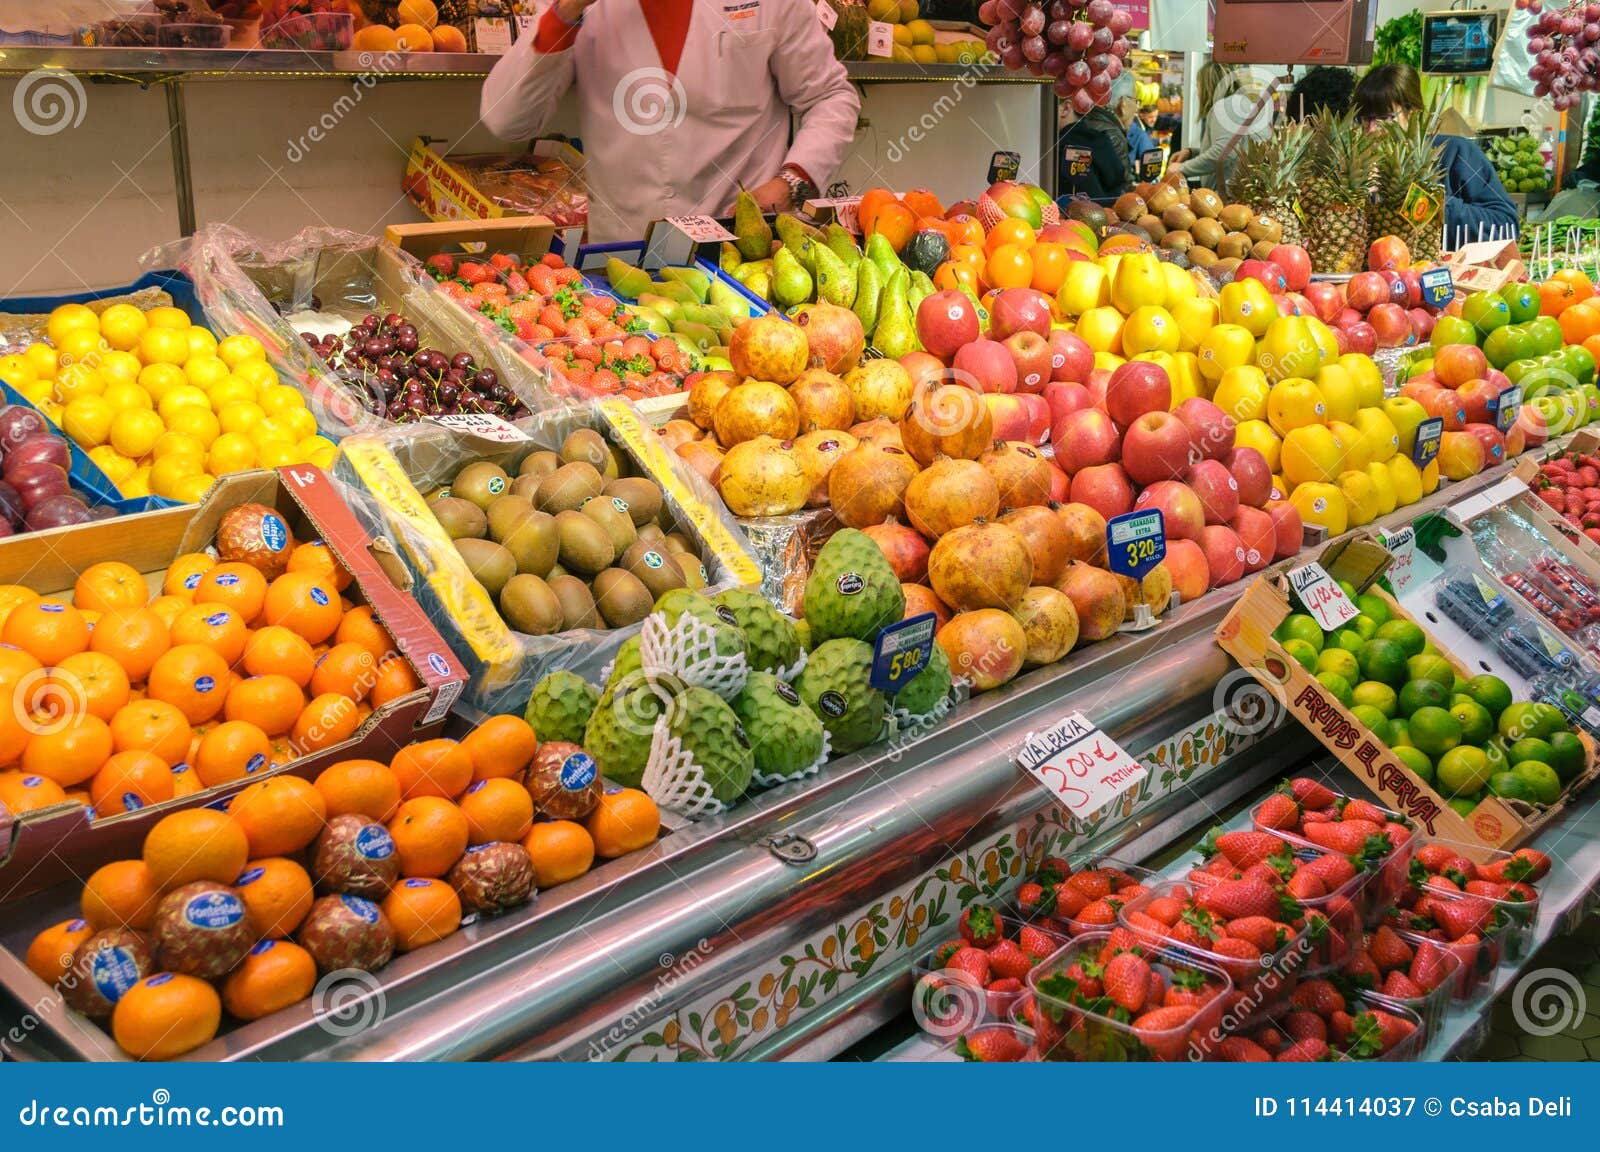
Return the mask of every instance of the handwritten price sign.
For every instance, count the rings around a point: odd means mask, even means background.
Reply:
[[[1325,631],[1332,631],[1358,616],[1360,612],[1345,593],[1320,564],[1313,563],[1289,570],[1288,577],[1291,586],[1306,609]]]
[[[880,631],[875,645],[870,677],[871,685],[878,690],[892,693],[903,687],[925,668],[930,658],[935,634],[936,618],[933,613],[925,613],[886,627]]]
[[[1413,579],[1415,572],[1416,535],[1413,527],[1408,525],[1395,531],[1380,531],[1383,546],[1391,553],[1393,559],[1385,574],[1395,598],[1400,597]]]
[[[709,243],[736,240],[735,235],[715,219],[707,216],[674,216],[666,218],[664,222],[685,235],[695,244]]]
[[[1076,711],[1048,729],[1028,736],[1017,758],[1020,766],[1031,775],[1073,816],[1088,816],[1140,784],[1148,774],[1122,747]]]
[[[498,417],[480,413],[457,413],[428,418],[433,422],[446,427],[470,433],[502,443],[519,443],[528,441],[530,437],[510,423]]]
[[[1112,518],[1107,525],[1107,536],[1109,567],[1114,573],[1140,579],[1163,559],[1166,553],[1163,516],[1158,509],[1150,509],[1121,514]]]

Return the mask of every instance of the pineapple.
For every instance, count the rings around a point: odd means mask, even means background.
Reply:
[[[1410,118],[1407,124],[1389,121],[1376,136],[1376,199],[1368,213],[1369,237],[1393,235],[1405,242],[1415,259],[1437,260],[1440,246],[1444,193],[1440,163],[1440,149],[1433,142],[1438,117],[1417,115]],[[1419,225],[1407,215],[1404,204],[1414,186],[1430,196],[1439,207],[1431,218]]]
[[[1303,241],[1300,220],[1296,213],[1297,185],[1301,177],[1302,167],[1311,138],[1309,130],[1303,122],[1288,122],[1266,139],[1248,141],[1242,146],[1228,191],[1230,199],[1245,204],[1256,213],[1272,216],[1283,226],[1283,243],[1299,244]]]
[[[1307,245],[1315,271],[1327,273],[1351,273],[1365,268],[1368,237],[1367,216],[1372,178],[1374,142],[1351,112],[1341,116],[1325,114],[1308,118],[1312,140],[1301,185],[1300,202],[1306,223]]]

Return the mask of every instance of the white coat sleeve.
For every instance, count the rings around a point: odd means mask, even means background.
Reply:
[[[831,40],[817,18],[813,0],[779,0],[781,50],[773,52],[771,68],[782,100],[802,119],[784,161],[801,167],[825,191],[854,138],[861,98],[849,80],[844,65],[834,57]]]
[[[506,140],[526,140],[539,134],[552,117],[560,98],[572,84],[575,76],[574,55],[570,49],[548,54],[534,52],[535,37],[530,34],[518,37],[510,51],[501,57],[485,80],[480,101],[480,117],[485,127],[497,137]]]

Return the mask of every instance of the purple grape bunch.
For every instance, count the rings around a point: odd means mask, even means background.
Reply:
[[[1584,91],[1600,91],[1600,2],[1573,2],[1564,7],[1546,9],[1541,0],[1515,0],[1516,7],[1536,16],[1528,35],[1528,50],[1533,59],[1529,74],[1535,83],[1535,97],[1548,98],[1557,112],[1576,108]]]
[[[1127,34],[1132,26],[1132,14],[1108,0],[1089,0],[1082,4],[1061,0],[1040,3],[1033,0],[983,0],[978,18],[990,28],[986,44],[1008,70],[1026,70],[1035,76],[1055,76],[1054,91],[1081,115],[1109,102],[1113,83],[1123,70],[1123,61],[1134,44]]]
[[[308,346],[334,370],[370,412],[396,423],[410,423],[431,415],[484,414],[515,421],[530,414],[492,368],[478,366],[471,353],[461,352],[451,356],[439,350],[421,346],[417,328],[398,313],[367,315],[341,338],[333,335],[300,334]]]

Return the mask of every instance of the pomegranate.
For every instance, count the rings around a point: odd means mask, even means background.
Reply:
[[[709,440],[699,440],[685,443],[678,447],[677,454],[705,479],[712,484],[716,484],[720,467],[724,456],[723,450],[715,443]]]
[[[812,482],[812,487],[806,501],[807,507],[820,507],[829,503],[828,478],[835,463],[859,444],[849,433],[821,429],[806,434],[794,441],[794,449]]]
[[[1106,519],[1095,509],[1083,504],[1070,502],[1055,506],[1053,510],[1062,522],[1067,534],[1067,560],[1102,565],[1107,561]]]
[[[682,419],[669,420],[659,431],[664,443],[673,451],[683,444],[699,439],[703,431],[691,421]]]
[[[859,364],[865,347],[865,337],[861,322],[851,310],[825,302],[814,302],[796,309],[793,319],[805,332],[809,349],[808,367],[820,367],[837,374],[849,372]]]
[[[999,492],[993,477],[976,461],[941,458],[912,478],[904,494],[906,514],[912,525],[930,539],[936,539],[957,528],[971,524],[979,518],[993,518],[999,508]]]
[[[799,429],[801,433],[824,429],[830,430],[847,428],[854,423],[854,402],[848,388],[839,377],[823,369],[813,368],[805,371],[788,389],[799,415]]]
[[[957,614],[937,632],[937,640],[947,657],[954,678],[968,683],[976,693],[1000,686],[1014,678],[1021,669],[1027,648],[1027,637],[1022,625],[1010,614],[993,608]]]
[[[873,419],[852,425],[848,430],[861,443],[876,443],[895,447],[904,450],[904,444],[897,423],[881,416]]]
[[[1050,498],[1051,482],[1051,466],[1038,450],[1028,444],[1016,441],[998,441],[979,458],[979,462],[993,477],[999,489],[1001,508],[1019,508],[1032,505],[1045,505]]]
[[[1102,640],[1116,633],[1125,616],[1125,596],[1117,577],[1103,569],[1074,561],[1069,566],[1058,586],[1071,600],[1078,614],[1081,639],[1091,642]]]
[[[919,583],[927,577],[927,562],[930,550],[926,540],[914,529],[891,519],[881,524],[869,526],[862,531],[878,545],[899,580],[904,583]]]
[[[729,451],[723,459],[717,482],[720,492],[730,511],[739,516],[755,517],[787,515],[803,508],[812,483],[799,456],[793,451],[793,441],[780,441],[767,436],[761,436],[740,443]]]
[[[961,385],[929,380],[919,386],[899,423],[900,438],[908,452],[926,467],[940,455],[961,459],[978,459],[993,438],[993,423],[990,409],[978,392]]]
[[[713,427],[715,411],[721,400],[742,381],[734,372],[727,370],[716,370],[698,374],[698,378],[692,378],[688,392],[687,412],[689,419],[701,429],[709,430]]]
[[[713,417],[713,425],[718,441],[727,449],[764,435],[779,440],[792,440],[799,432],[799,414],[794,400],[784,388],[766,381],[754,380],[732,389],[719,403]]]
[[[901,448],[863,443],[840,458],[829,473],[828,482],[829,501],[837,518],[847,526],[860,529],[905,515],[904,497],[907,487],[918,471],[915,462]]]
[[[928,560],[929,580],[938,597],[960,613],[985,608],[1014,608],[1032,583],[1032,562],[1027,543],[1019,533],[1010,527],[980,518],[971,524],[954,529],[935,543]]]
[[[934,614],[936,629],[942,627],[951,617],[950,609],[937,596],[932,589],[923,584],[902,583],[902,591],[906,599],[905,619],[928,613]]]
[[[1020,534],[1028,545],[1033,564],[1033,582],[1042,585],[1054,585],[1069,558],[1070,542],[1065,523],[1055,510],[1042,505],[1032,505],[1007,511],[998,519],[1000,523],[1012,528]]]
[[[1022,626],[1027,639],[1024,667],[1037,667],[1057,662],[1069,652],[1078,639],[1079,623],[1077,611],[1071,599],[1064,593],[1053,587],[1037,586],[1028,589],[1013,614]]]

